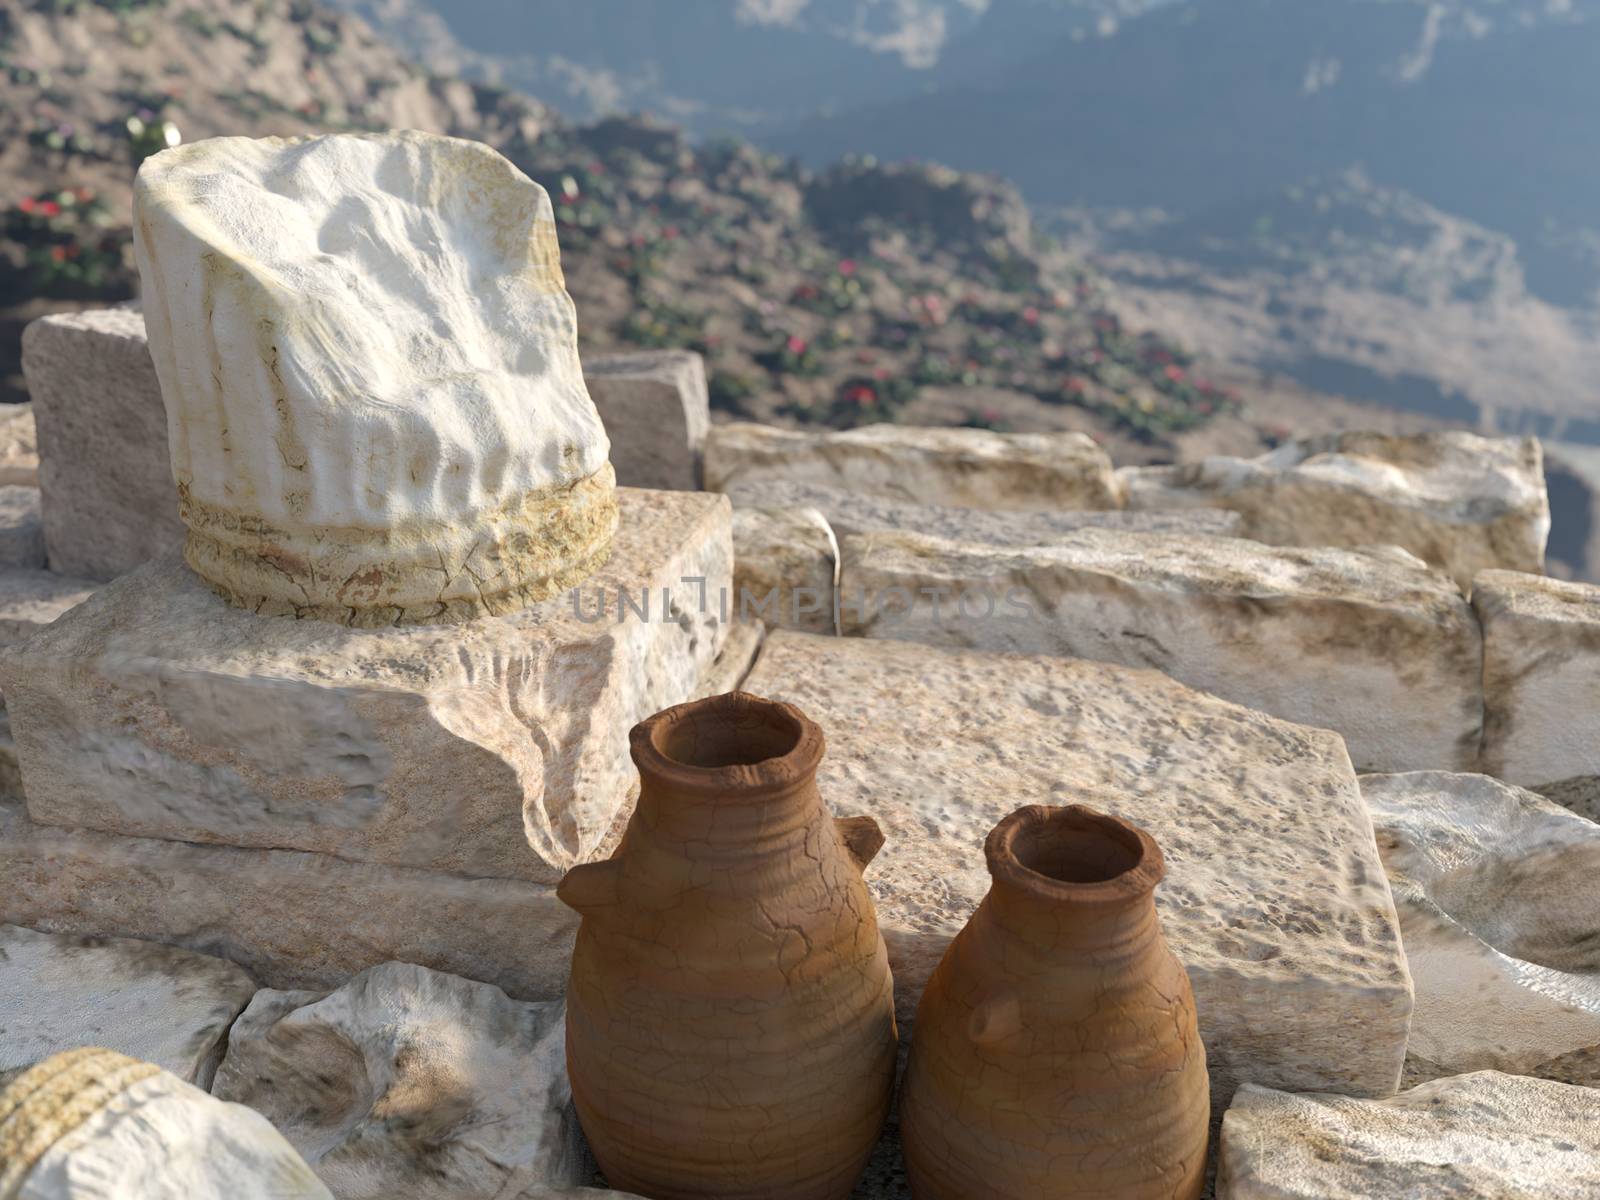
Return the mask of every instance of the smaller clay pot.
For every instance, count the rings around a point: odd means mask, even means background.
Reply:
[[[668,710],[634,727],[630,746],[642,780],[639,802],[614,858],[569,871],[556,894],[582,915],[567,998],[567,1062],[579,1121],[610,1186],[657,1200],[848,1200],[885,1123],[891,1100],[897,1042],[887,953],[861,873],[884,840],[871,818],[833,819],[823,804],[814,778],[825,749],[822,730],[791,706],[736,692]]]
[[[1149,835],[1126,822],[1083,807],[1032,807],[1015,812],[996,825],[984,845],[993,886],[976,913],[947,949],[919,1004],[899,1110],[907,1173],[917,1200],[1196,1200],[1203,1185],[1209,1125],[1209,1085],[1189,979],[1163,939],[1153,892],[1165,869],[1161,852]]]

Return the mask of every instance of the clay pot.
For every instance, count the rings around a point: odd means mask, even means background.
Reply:
[[[794,707],[735,692],[670,709],[633,728],[630,747],[641,776],[640,800],[614,858],[570,870],[556,894],[582,915],[568,993],[566,1056],[579,1120],[610,1187],[661,1200],[846,1200],[862,1171],[889,1111],[897,1044],[889,963],[862,872],[883,841],[872,819],[833,820],[820,799],[814,777],[825,748],[821,730]]]
[[[1161,933],[1152,895],[1165,870],[1160,850],[1147,834],[1127,823],[1082,807],[1032,807],[1014,812],[994,828],[985,844],[992,889],[939,963],[919,1004],[899,1112],[908,1177],[916,1200],[1193,1200],[1202,1190],[1209,1126],[1209,1086],[1191,986]]]

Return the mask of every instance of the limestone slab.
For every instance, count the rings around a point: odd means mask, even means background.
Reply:
[[[218,1097],[254,1108],[273,1122],[340,1200],[434,1200],[438,1197],[520,1196],[529,1186],[575,1186],[583,1176],[584,1154],[565,1070],[563,1003],[514,1002],[499,988],[405,963],[387,963],[364,971],[331,993],[262,990],[235,1025],[211,1092]]]
[[[834,598],[838,572],[838,546],[827,521],[815,508],[744,508],[733,510],[734,578],[737,611],[743,619],[761,621],[769,626],[832,634],[835,630]]]
[[[186,841],[294,849],[475,875],[553,880],[597,851],[634,779],[625,736],[633,722],[688,697],[719,649],[724,624],[714,596],[732,580],[728,501],[705,493],[623,491],[624,521],[612,562],[580,589],[509,616],[460,625],[353,629],[318,621],[259,616],[222,602],[177,558],[160,559],[108,585],[69,619],[18,647],[0,668],[30,814],[40,823]]]
[[[207,1088],[221,1056],[229,1027],[257,989],[246,971],[228,961],[149,941],[53,934],[0,923],[0,1080],[56,1053],[86,1045],[104,1047],[157,1064],[186,1081]]]
[[[1413,1081],[1490,1069],[1590,1085],[1600,1080],[1600,826],[1536,795],[1482,775],[1425,772],[1364,776],[1361,781],[1397,906],[1416,995],[1406,1074]]]
[[[1156,897],[1168,940],[1192,978],[1217,1104],[1225,1103],[1240,1080],[1368,1095],[1391,1094],[1400,1078],[1412,995],[1389,890],[1349,758],[1337,736],[1284,722],[1193,691],[1158,673],[1048,656],[1019,656],[779,631],[769,635],[745,690],[794,703],[823,728],[828,746],[817,781],[833,812],[874,816],[888,839],[866,875],[891,955],[899,1020],[912,1039],[915,1006],[935,965],[988,889],[983,840],[998,820],[1023,805],[1085,803],[1140,824],[1156,837],[1169,871]]]
[[[22,486],[37,487],[39,482],[39,461],[36,424],[32,401],[21,404],[0,406],[0,486]]]
[[[166,410],[146,337],[143,314],[132,308],[114,308],[48,316],[29,324],[23,335],[23,366],[34,405],[41,456],[40,478],[45,539],[52,570],[105,582],[184,545],[169,449]]]
[[[1588,1200],[1600,1191],[1600,1090],[1485,1071],[1427,1083],[1386,1100],[1372,1101],[1333,1095],[1295,1095],[1256,1086],[1243,1087],[1223,1121],[1217,1200],[1372,1200],[1375,1196],[1457,1200]]]
[[[610,441],[610,458],[619,485],[668,490],[697,490],[702,482],[705,441],[710,428],[709,393],[703,357],[680,349],[589,357],[583,363],[584,379]]]
[[[46,565],[46,558],[39,489],[33,487],[17,486],[0,486],[0,568],[20,568],[42,570]]]
[[[618,518],[606,434],[582,379],[573,302],[565,290],[552,207],[546,191],[488,145],[413,130],[292,138],[213,138],[169,149],[143,161],[134,186],[134,244],[152,356],[168,409],[171,455],[190,565],[232,602],[352,625],[455,622],[486,614],[506,614],[579,583],[606,560]]]
[[[1106,453],[1083,433],[1007,434],[964,428],[928,428],[882,424],[843,431],[790,430],[754,423],[733,423],[714,426],[707,441],[705,475],[708,490],[725,491],[740,483],[787,482],[827,486],[905,501],[987,509],[1041,511],[1121,508],[1121,493]]]
[[[157,1066],[92,1046],[65,1052],[35,1066],[0,1093],[0,1194],[11,1200],[271,1200],[334,1200],[331,1194],[267,1120],[249,1108],[221,1101]]]
[[[21,803],[0,798],[0,920],[37,930],[157,941],[236,962],[265,986],[282,989],[332,988],[366,967],[397,959],[492,983],[518,998],[547,999],[563,995],[577,920],[546,885],[513,880],[472,878],[287,851],[237,849],[54,828],[32,823]]]
[[[1472,600],[1483,629],[1485,718],[1481,765],[1485,773],[1538,791],[1591,817],[1600,817],[1600,586],[1560,581],[1526,573],[1487,571],[1476,577]]]
[[[1241,513],[1246,537],[1276,545],[1329,546],[1399,545],[1451,575],[1465,591],[1478,571],[1495,568],[1542,572],[1550,518],[1539,442],[1533,438],[1485,438],[1458,430],[1405,436],[1350,431],[1294,440],[1255,460],[1215,457],[1170,467],[1126,468],[1118,472],[1130,508],[1138,510],[1218,506]]]
[[[0,648],[24,640],[84,602],[94,593],[98,585],[90,581],[63,576],[52,571],[17,568],[0,568]]]
[[[1450,580],[1397,549],[1368,551],[1271,547],[1245,540],[1086,529],[1039,548],[991,548],[900,533],[843,537],[839,600],[843,633],[1021,653],[1048,653],[1160,670],[1191,686],[1286,719],[1339,732],[1358,768],[1371,770],[1470,769],[1476,758],[1481,722],[1479,630],[1471,609]]]
[[[1087,528],[1220,536],[1238,536],[1244,523],[1239,513],[1213,508],[1139,512],[1118,510],[1100,511],[995,512],[981,509],[904,501],[838,487],[792,482],[753,482],[733,484],[726,492],[736,508],[814,508],[823,514],[837,536],[872,533],[904,532],[988,545],[1021,547],[1048,544],[1063,535]]]

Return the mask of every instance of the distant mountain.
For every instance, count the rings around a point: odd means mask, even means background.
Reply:
[[[1147,8],[1153,0],[580,0],[333,0],[433,66],[525,88],[579,118],[645,109],[668,117],[699,133],[769,129],[813,115],[917,94],[925,88],[1012,61],[1044,39],[1093,28]]]
[[[1560,304],[1585,300],[1595,285],[1592,260],[1576,260],[1565,248],[1600,223],[1600,20],[1600,3],[1477,6],[1362,0],[1292,3],[1281,0],[1195,0],[1148,13],[1107,37],[1058,39],[1004,70],[926,94],[809,120],[768,138],[776,147],[821,160],[847,152],[935,159],[963,169],[996,171],[1017,181],[1034,205],[1150,206],[1193,214],[1353,165],[1438,207],[1513,236],[1524,254],[1532,288]]]

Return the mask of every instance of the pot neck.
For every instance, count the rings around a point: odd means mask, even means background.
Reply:
[[[1034,806],[1016,811],[994,828],[984,846],[993,883],[984,904],[986,919],[1021,953],[1071,956],[1094,955],[1102,959],[1138,954],[1160,935],[1153,893],[1164,872],[1164,860],[1152,838],[1133,825],[1084,807],[1050,808]]]
[[[629,745],[641,778],[637,823],[667,840],[696,844],[697,852],[746,855],[785,850],[804,841],[810,828],[825,818],[814,780],[824,747],[821,730],[793,707],[736,692],[669,709],[634,728]]]

